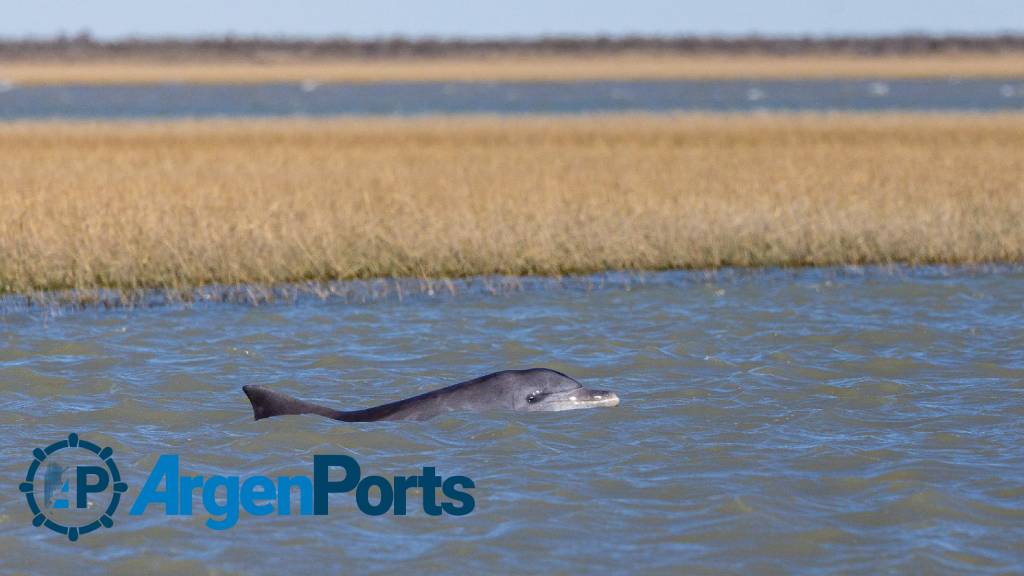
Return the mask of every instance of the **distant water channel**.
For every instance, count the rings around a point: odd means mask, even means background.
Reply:
[[[446,569],[469,573],[908,573],[1019,574],[1024,564],[1024,272],[1018,269],[865,269],[718,273],[667,272],[632,280],[525,281],[516,291],[460,290],[361,299],[311,298],[257,307],[223,303],[130,310],[88,310],[49,316],[38,310],[10,310],[0,317],[0,476],[6,479],[0,503],[0,573],[420,573]],[[413,499],[407,517],[359,515],[350,496],[337,497],[328,517],[246,516],[232,529],[214,534],[202,524],[206,517],[117,516],[115,525],[72,544],[43,528],[37,528],[14,482],[23,477],[33,450],[71,432],[112,447],[133,499],[158,453],[178,453],[191,473],[250,476],[304,474],[316,452],[355,456],[368,474],[403,475],[434,465],[441,475],[463,474],[475,479],[476,510],[464,518],[426,516]],[[619,392],[623,403],[615,408],[559,413],[452,413],[427,422],[341,424],[313,416],[254,421],[241,387],[253,382],[350,410],[404,397],[497,369],[540,365],[562,369],[590,385]]]
[[[309,81],[303,83],[252,85],[56,86],[21,87],[0,82],[0,120],[39,118],[148,118],[277,116],[480,114],[569,114],[636,111],[641,112],[708,111],[733,112],[756,111],[1008,111],[1024,109],[1024,79],[856,80],[813,80],[645,81],[538,83],[435,83],[321,84]]]

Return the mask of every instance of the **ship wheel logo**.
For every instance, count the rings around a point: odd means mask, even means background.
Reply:
[[[117,465],[112,458],[112,449],[79,438],[78,434],[70,433],[67,438],[53,443],[46,447],[33,450],[33,460],[20,487],[33,516],[33,526],[44,526],[67,537],[71,541],[77,541],[80,536],[104,527],[108,528],[113,525],[113,516],[128,485],[122,481]]]

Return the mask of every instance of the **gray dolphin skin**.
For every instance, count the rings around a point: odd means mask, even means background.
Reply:
[[[340,411],[291,397],[257,385],[247,385],[242,387],[251,402],[255,420],[284,415],[314,414],[340,421],[357,422],[388,420],[426,420],[445,412],[456,411],[512,410],[519,411],[557,411],[619,405],[619,397],[613,392],[591,390],[561,372],[544,368],[533,368],[524,370],[507,370],[490,374],[402,400],[362,410]]]

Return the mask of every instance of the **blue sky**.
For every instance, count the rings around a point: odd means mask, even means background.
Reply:
[[[910,31],[932,33],[964,32],[981,33],[1024,30],[1024,0],[861,0],[857,1],[817,0],[769,1],[743,0],[708,0],[696,2],[663,0],[628,0],[616,2],[573,0],[506,0],[501,2],[440,0],[367,0],[356,2],[321,0],[166,0],[154,3],[141,0],[0,0],[0,37],[47,36],[86,30],[101,38],[140,36],[253,35],[325,36],[336,35],[363,37],[391,35],[420,36],[532,36],[548,34],[760,34],[879,34]]]

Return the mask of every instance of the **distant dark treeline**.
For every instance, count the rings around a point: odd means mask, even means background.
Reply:
[[[131,39],[108,41],[95,39],[84,33],[76,36],[63,36],[51,39],[0,39],[0,59],[47,57],[73,58],[118,57],[200,58],[215,57],[256,58],[274,56],[379,57],[411,56],[424,57],[518,54],[609,54],[625,52],[692,54],[771,54],[775,55],[830,54],[884,55],[893,54],[924,54],[944,52],[968,52],[983,53],[1024,51],[1024,33],[984,36],[952,35],[943,36],[915,35],[848,37],[708,37],[690,36],[668,37],[544,37],[532,39],[424,39],[389,38],[367,40],[344,38],[308,39],[253,37],[236,37],[185,39]]]

